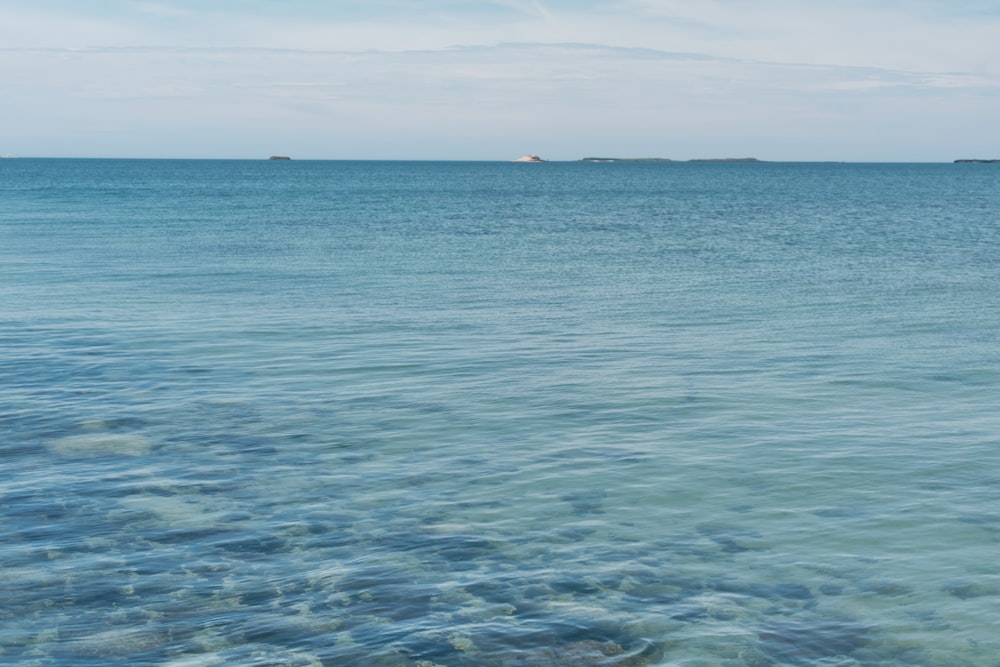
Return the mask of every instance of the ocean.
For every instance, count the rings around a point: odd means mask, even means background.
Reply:
[[[452,162],[96,160],[0,159],[0,663],[25,666],[216,665],[427,667],[769,666],[996,667],[1000,652],[1000,167],[987,164]]]

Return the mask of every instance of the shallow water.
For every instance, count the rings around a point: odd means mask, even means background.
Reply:
[[[387,665],[396,666],[707,665],[996,666],[1000,525],[999,315],[1000,171],[991,165],[448,163],[33,160],[0,160],[0,429],[1,661],[22,665]]]

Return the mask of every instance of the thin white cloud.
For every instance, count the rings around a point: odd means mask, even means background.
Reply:
[[[216,46],[396,51],[443,48],[457,44],[495,44],[503,42],[579,42],[705,53],[716,56],[793,63],[866,66],[947,71],[999,71],[1000,15],[984,11],[990,3],[915,0],[900,2],[849,0],[836,3],[805,3],[793,0],[608,0],[603,3],[556,3],[551,0],[495,0],[490,3],[428,2],[384,2],[316,4],[293,2],[271,5],[236,3],[222,11],[217,3],[179,3],[166,0],[125,3],[128,13],[99,13],[86,4],[63,5],[61,12],[45,8],[45,3],[15,2],[0,8],[0,44],[9,47],[178,46]]]
[[[1000,17],[995,10],[992,14],[963,12],[966,2],[908,0],[904,2],[872,2],[868,0],[845,0],[835,3],[806,3],[794,0],[617,0],[616,11],[635,23],[637,17],[645,17],[645,24],[662,31],[663,37],[690,48],[692,40],[701,42],[703,50],[719,55],[783,62],[952,70],[994,68],[1000,42]],[[643,40],[656,39],[637,31],[633,37]]]
[[[129,5],[135,12],[153,17],[156,19],[165,19],[190,18],[196,16],[195,10],[164,2],[134,2]]]
[[[289,2],[284,13],[259,14],[250,3],[233,12],[203,9],[220,5],[153,1],[129,3],[129,13],[98,15],[78,5],[59,12],[17,0],[0,8],[0,123],[20,129],[21,146],[3,152],[32,153],[31,145],[91,147],[78,137],[99,137],[102,145],[148,146],[144,151],[240,156],[258,137],[274,133],[303,156],[394,157],[487,157],[518,140],[517,154],[550,146],[550,157],[574,158],[577,153],[659,154],[674,158],[714,152],[770,157],[850,159],[839,151],[906,150],[923,142],[923,155],[947,157],[933,142],[960,144],[988,134],[1000,109],[999,17],[994,13],[950,11],[942,2],[860,2],[825,5],[787,0],[590,0],[498,0],[488,3],[390,1],[323,5]],[[961,106],[948,102],[961,94]]]

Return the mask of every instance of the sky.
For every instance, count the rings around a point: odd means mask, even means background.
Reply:
[[[0,154],[48,157],[262,158],[276,153],[299,159],[507,160],[531,152],[551,160],[574,160],[589,156],[691,158],[753,157],[778,161],[949,161],[960,158],[1000,158],[1000,0],[360,0],[1,0],[0,5]]]

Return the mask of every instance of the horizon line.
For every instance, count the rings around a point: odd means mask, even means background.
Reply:
[[[786,164],[800,163],[805,164],[948,164],[967,162],[978,163],[1000,163],[1000,158],[967,158],[915,160],[883,159],[780,159],[740,158],[726,157],[722,158],[604,157],[588,157],[572,159],[545,159],[529,163],[628,162],[671,164],[704,163]],[[20,155],[2,154],[0,159],[20,160],[43,159],[87,160],[147,160],[224,161],[331,162],[475,162],[518,163],[517,159],[505,158],[370,158],[348,157],[335,158],[317,157],[298,158],[281,156],[279,160],[271,157],[196,157],[136,156],[72,156]]]

